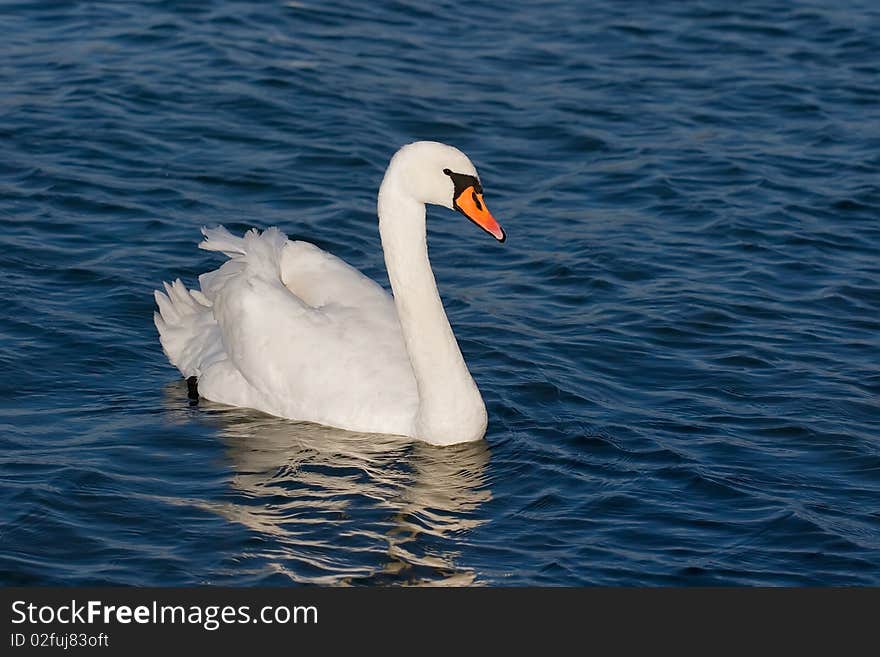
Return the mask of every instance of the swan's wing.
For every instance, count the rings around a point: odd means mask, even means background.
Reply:
[[[377,312],[394,313],[390,295],[377,283],[341,259],[308,242],[300,241],[289,241],[281,252],[280,269],[282,282],[290,291],[305,303],[314,307],[322,307],[331,304],[360,308],[368,311],[372,309]]]
[[[338,259],[306,243],[289,243],[280,231],[270,229],[261,234],[253,231],[238,239],[225,232],[207,231],[204,248],[222,250],[233,257],[219,269],[200,278],[203,292],[212,305],[212,314],[219,328],[226,357],[256,394],[251,406],[277,415],[364,431],[403,434],[414,416],[418,398],[413,374],[392,301],[382,288]],[[214,399],[227,402],[221,391]],[[297,255],[303,255],[304,263],[295,262]]]
[[[243,276],[228,284],[215,300],[214,313],[221,330],[228,357],[251,387],[260,393],[259,408],[276,415],[358,430],[400,434],[409,428],[404,424],[413,418],[417,402],[415,382],[399,328],[348,306],[329,304],[317,309],[303,302],[279,281],[269,281],[261,278]]]
[[[223,227],[201,229],[206,238],[199,246],[207,250],[221,251],[230,257],[230,261],[217,270],[200,276],[200,285],[207,298],[212,299],[229,278],[243,273],[246,268],[252,272],[258,272],[268,279],[280,278],[283,283],[293,294],[307,305],[318,308],[331,304],[360,308],[367,312],[396,316],[392,298],[380,285],[341,259],[306,241],[291,241],[277,228],[269,228],[261,234],[251,230],[243,237],[235,237]]]

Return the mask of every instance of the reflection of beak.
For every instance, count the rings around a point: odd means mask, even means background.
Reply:
[[[496,238],[499,242],[504,242],[506,238],[504,231],[485,206],[482,193],[477,193],[473,186],[468,186],[454,201],[454,208],[463,214],[469,219]]]

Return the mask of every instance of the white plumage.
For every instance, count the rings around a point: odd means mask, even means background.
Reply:
[[[377,284],[341,260],[307,242],[291,241],[275,227],[260,234],[255,229],[237,238],[222,227],[202,230],[206,238],[199,247],[226,253],[231,259],[216,271],[199,276],[200,290],[188,291],[179,279],[155,296],[161,312],[155,318],[165,353],[185,377],[198,376],[199,393],[208,399],[232,405],[255,408],[277,416],[307,420],[351,430],[406,435],[418,403],[416,384],[391,297]]]
[[[379,196],[380,231],[394,296],[342,260],[305,241],[290,241],[277,227],[236,237],[222,227],[203,229],[202,249],[223,252],[229,259],[219,269],[199,276],[200,290],[188,290],[179,279],[154,294],[160,311],[153,315],[165,354],[185,377],[198,376],[198,393],[209,400],[355,431],[410,436],[440,445],[482,438],[486,425],[486,411],[479,392],[468,371],[441,304],[427,255],[424,204],[431,201],[452,207],[456,189],[446,170],[477,178],[472,164],[459,150],[432,142],[417,142],[401,149],[389,165]]]

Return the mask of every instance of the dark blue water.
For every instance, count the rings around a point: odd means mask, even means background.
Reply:
[[[4,2],[0,8],[0,578],[3,584],[463,584],[513,585],[880,584],[880,10],[875,2],[451,2]],[[503,247],[452,212],[435,208],[428,217],[432,260],[452,324],[489,408],[490,426],[485,442],[446,449],[382,438],[372,440],[212,404],[188,405],[185,386],[162,354],[152,320],[152,289],[177,275],[189,284],[221,260],[195,248],[202,224],[224,223],[233,230],[274,225],[332,251],[386,284],[375,218],[375,195],[386,163],[398,146],[418,138],[450,142],[468,152],[481,172],[489,204],[509,235]]]

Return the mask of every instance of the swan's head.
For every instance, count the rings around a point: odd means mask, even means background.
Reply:
[[[457,148],[437,142],[421,141],[403,146],[394,156],[388,170],[399,174],[404,192],[421,203],[440,205],[459,212],[503,243],[506,238],[504,231],[488,210],[483,199],[483,190],[476,169],[468,157]]]

